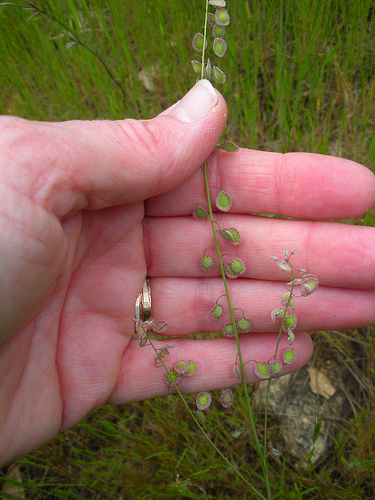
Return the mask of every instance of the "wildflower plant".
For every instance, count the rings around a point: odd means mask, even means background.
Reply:
[[[253,373],[261,380],[268,380],[268,394],[272,378],[282,375],[284,366],[294,363],[297,358],[293,346],[298,320],[295,310],[295,299],[308,296],[315,291],[318,285],[318,278],[302,269],[294,269],[290,259],[297,251],[284,251],[283,258],[273,257],[274,262],[279,269],[290,275],[285,287],[286,291],[280,299],[276,307],[270,314],[272,320],[278,327],[279,333],[274,356],[270,359],[243,360],[239,336],[251,332],[252,324],[250,317],[241,309],[233,307],[228,287],[228,279],[232,280],[240,278],[246,274],[246,262],[236,255],[226,252],[232,247],[240,246],[243,240],[240,231],[235,227],[223,227],[214,219],[213,206],[220,212],[227,213],[232,209],[232,197],[223,187],[210,186],[208,181],[207,162],[202,165],[206,199],[197,201],[192,216],[201,223],[209,222],[214,240],[214,250],[205,248],[197,261],[202,272],[212,271],[218,263],[221,274],[224,290],[210,309],[210,318],[220,321],[225,308],[229,311],[230,321],[221,323],[222,334],[236,343],[237,351],[233,369],[234,380],[232,386],[241,384],[249,419],[249,424],[257,454],[261,465],[268,498],[272,498],[267,459],[267,408],[268,398],[266,398],[264,427],[264,443],[262,447],[256,431],[254,409],[259,405],[258,396],[250,398],[245,376],[245,364],[252,366]],[[160,349],[154,345],[154,335],[164,331],[167,323],[151,318],[148,322],[136,321],[136,330],[142,347],[149,343],[155,351],[155,367],[163,366],[165,370],[164,381],[169,389],[175,389],[203,434],[223,459],[257,496],[265,498],[220,451],[212,441],[202,426],[206,419],[204,413],[212,405],[212,395],[205,391],[198,393],[195,400],[196,408],[192,411],[178,387],[183,378],[193,376],[197,370],[197,361],[184,359],[174,360],[172,369],[167,368],[166,361],[171,355],[170,350],[173,346],[165,343]],[[231,20],[224,0],[205,0],[205,19],[203,33],[199,32],[193,38],[192,47],[201,57],[191,61],[193,69],[201,79],[207,79],[220,84],[226,83],[226,75],[217,64],[216,59],[220,61],[227,51],[227,44],[225,40],[225,31]],[[233,391],[229,388],[221,391],[220,400],[223,409],[229,408],[233,401]],[[227,141],[217,145],[216,149],[221,149],[234,154],[239,148],[233,142]],[[229,433],[230,437],[239,437],[243,432],[242,427]],[[279,353],[280,343],[285,336],[287,346]],[[299,273],[299,277],[295,278],[295,272]]]
[[[218,190],[213,200],[217,211],[229,212],[232,206],[232,196],[220,186],[219,188],[210,186],[208,182],[207,162],[203,166],[206,200],[197,202],[193,215],[195,219],[205,221],[209,219],[215,243],[215,247],[231,321],[222,323],[222,331],[225,337],[236,339],[237,353],[233,371],[237,384],[242,383],[244,396],[255,446],[263,471],[263,478],[266,486],[268,499],[272,497],[266,457],[267,401],[265,413],[264,448],[260,445],[255,426],[255,420],[247,387],[244,368],[247,363],[254,364],[254,372],[259,379],[268,379],[270,385],[272,377],[281,376],[284,366],[295,362],[297,356],[292,346],[294,339],[294,332],[299,322],[292,299],[296,297],[306,297],[315,291],[318,285],[317,277],[301,269],[297,270],[303,276],[294,278],[294,269],[290,259],[297,252],[293,250],[290,254],[285,249],[283,259],[273,258],[278,268],[290,274],[291,279],[285,286],[287,291],[280,300],[277,308],[271,314],[272,321],[279,326],[279,334],[273,358],[268,360],[244,360],[241,351],[239,335],[250,332],[252,325],[250,318],[241,310],[237,314],[237,308],[233,308],[226,279],[236,279],[246,274],[246,263],[237,256],[222,253],[221,245],[238,246],[242,244],[242,235],[236,227],[222,227],[214,220],[211,197],[212,188]],[[193,39],[193,49],[202,55],[200,59],[191,60],[194,71],[199,74],[201,79],[205,78],[220,84],[226,83],[226,75],[213,58],[221,60],[227,50],[227,44],[225,40],[225,29],[231,23],[225,0],[206,0],[205,20],[203,33],[198,32]],[[215,264],[215,258],[205,249],[199,261],[202,271],[211,270]],[[207,392],[201,392],[196,397],[197,412],[201,412],[209,407],[212,401]],[[224,306],[220,301],[222,294],[210,310],[211,317],[216,320],[221,318]],[[229,407],[233,400],[232,390],[228,389],[222,392],[220,397],[223,408]],[[234,153],[239,149],[234,143],[228,141],[218,145],[217,148]],[[278,359],[279,346],[283,336],[287,336],[288,346],[281,352],[281,359]],[[235,430],[231,437],[237,437],[242,431]],[[252,485],[253,492],[263,497]]]

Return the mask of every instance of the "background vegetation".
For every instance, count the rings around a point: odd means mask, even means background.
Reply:
[[[228,79],[222,91],[229,105],[229,122],[224,136],[244,147],[275,151],[307,151],[347,157],[375,169],[375,9],[373,0],[227,0],[232,22],[227,31],[228,54],[222,64]],[[203,22],[203,0],[47,0],[34,3],[48,15],[41,15],[10,5],[0,7],[0,113],[41,120],[148,118],[153,116],[181,97],[196,80],[189,62],[194,56],[190,41]],[[207,445],[192,423],[177,396],[167,398],[115,407],[106,406],[38,451],[17,462],[22,476],[23,491],[19,489],[17,498],[37,499],[44,498],[117,499],[254,498]],[[313,334],[316,350],[321,358],[335,359],[343,368],[347,411],[334,435],[334,445],[325,459],[315,467],[297,468],[292,456],[273,460],[274,480],[284,485],[280,498],[343,499],[371,499],[375,488],[375,328],[369,327],[350,331]],[[241,425],[245,414],[240,398],[235,398],[234,406],[224,414],[218,406],[209,410],[207,427],[212,428],[212,436],[227,456],[245,472],[256,474],[260,470],[246,433],[235,440],[229,437],[227,429]],[[270,419],[270,441],[278,443],[279,428],[277,419]],[[374,212],[350,223],[374,225]],[[289,137],[286,130],[288,108],[294,117]],[[0,483],[10,483],[7,469],[2,469]]]

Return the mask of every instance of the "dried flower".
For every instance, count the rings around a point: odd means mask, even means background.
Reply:
[[[279,304],[282,306],[286,306],[287,304],[289,308],[295,309],[295,307],[291,299],[293,296],[293,295],[290,290],[288,293],[287,291],[279,301]]]
[[[276,319],[277,320],[283,317],[284,313],[284,310],[279,308],[277,308],[271,312],[271,318],[274,323],[276,323]]]
[[[292,272],[292,267],[289,261],[291,256],[296,253],[296,250],[293,250],[288,256],[288,251],[284,249],[284,259],[280,261],[275,255],[272,259],[274,260],[276,264],[282,271],[287,272]]]
[[[302,277],[302,281],[301,285],[302,289],[301,296],[305,297],[311,294],[317,289],[319,282],[318,277],[312,274],[307,274]]]
[[[173,345],[169,344],[165,344],[163,347],[158,353],[155,359],[155,366],[158,366],[158,364],[161,364],[161,360],[165,358],[166,356],[170,356],[171,355],[169,351],[169,349],[174,347]]]

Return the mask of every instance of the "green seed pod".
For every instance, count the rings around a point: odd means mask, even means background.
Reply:
[[[237,321],[237,325],[238,331],[239,329],[241,333],[247,333],[251,330],[252,326],[251,321],[243,314],[241,318]]]
[[[294,362],[297,358],[297,356],[293,348],[287,348],[289,349],[285,349],[282,354],[283,358],[285,364],[290,364]]]
[[[269,369],[272,375],[280,375],[282,372],[282,363],[279,361],[275,360],[268,362]]]
[[[216,146],[217,149],[223,149],[224,151],[231,152],[237,152],[240,148],[234,143],[230,141],[224,141]]]
[[[227,322],[229,323],[225,323],[222,327],[222,330],[224,334],[228,337],[234,337],[235,335],[235,330],[232,323],[231,322]]]
[[[255,367],[255,373],[259,378],[264,379],[268,379],[270,378],[269,369],[267,363],[263,362],[256,362]]]
[[[290,330],[294,330],[296,328],[298,321],[298,320],[297,316],[293,313],[291,314],[287,314],[284,319],[283,328],[284,331],[286,332]]]
[[[237,363],[236,363],[233,368],[233,374],[237,377],[235,378],[240,378],[241,375],[240,370],[240,369]]]
[[[207,421],[206,420],[206,418],[204,414],[201,410],[196,410],[195,413],[198,418],[203,422]]]
[[[210,312],[212,318],[215,319],[219,319],[221,316],[223,312],[223,308],[220,304],[216,303],[212,308]]]
[[[196,403],[198,410],[202,411],[208,408],[211,404],[211,395],[207,392],[201,392],[197,395],[196,399]]]
[[[181,375],[186,373],[189,369],[189,362],[184,360],[180,360],[182,361],[178,361],[174,366],[174,371],[177,373],[181,374]]]
[[[185,372],[184,373],[184,377],[189,376],[191,376],[195,374],[197,367],[198,362],[197,362],[190,360],[189,361],[189,367],[187,371]]]
[[[224,84],[226,80],[226,76],[224,72],[219,68],[216,66],[214,66],[213,69],[213,76],[216,81],[222,84]]]
[[[205,271],[209,271],[212,267],[214,263],[214,258],[210,255],[205,252],[204,253],[200,259],[199,258],[199,263],[202,270]]]
[[[209,0],[209,4],[215,7],[225,7],[226,5],[226,1],[224,0]]]
[[[230,265],[231,268],[233,272],[237,273],[238,276],[240,276],[244,274],[246,270],[246,266],[245,262],[241,259],[237,257],[234,257],[232,262]]]
[[[199,220],[207,220],[208,216],[208,213],[206,209],[198,204],[195,207],[193,214],[194,219]]]
[[[210,59],[208,58],[206,65],[204,69],[204,76],[206,79],[211,80],[212,76],[212,65]]]
[[[180,374],[173,370],[170,370],[170,371],[166,373],[164,378],[166,385],[167,383],[168,388],[172,387],[174,384],[178,384],[181,379],[181,374]]]
[[[224,8],[217,8],[215,13],[215,17],[216,23],[217,24],[220,26],[224,26],[229,25],[230,21],[230,17],[228,11]]]
[[[213,49],[215,53],[218,57],[223,57],[226,52],[227,48],[227,44],[223,38],[215,38],[213,44]]]
[[[207,20],[208,24],[212,27],[214,27],[216,23],[215,16],[213,13],[208,13],[207,16]]]
[[[242,430],[238,429],[236,429],[230,433],[230,435],[231,437],[236,438],[240,436],[241,436],[242,432]]]
[[[216,24],[213,26],[212,35],[215,38],[224,38],[225,32],[225,28],[222,26],[220,26]]]
[[[204,35],[200,33],[197,33],[194,38],[192,44],[193,47],[195,51],[202,52],[204,47],[205,50],[207,47],[207,38],[205,41]]]
[[[193,69],[196,73],[201,74],[202,70],[202,65],[199,61],[195,60],[192,60],[191,62]]]
[[[254,394],[252,400],[252,401],[254,404],[254,406],[258,407],[260,405],[260,401],[261,401],[259,396],[258,394]]]
[[[226,192],[222,190],[220,190],[220,192],[216,198],[215,203],[216,207],[220,210],[225,212],[229,211],[232,205],[232,201],[230,195]]]
[[[224,271],[226,276],[231,279],[235,279],[239,277],[239,274],[232,270],[231,265],[229,264],[224,264],[223,267],[224,267]]]
[[[240,245],[242,241],[241,236],[238,230],[234,228],[220,228],[219,231],[219,235],[228,242],[233,245]]]

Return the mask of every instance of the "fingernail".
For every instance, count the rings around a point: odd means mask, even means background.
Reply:
[[[218,100],[218,96],[211,83],[207,80],[203,79],[198,81],[195,85],[178,103],[171,111],[169,115],[174,117],[183,122],[192,122],[198,120],[206,115],[216,104]]]

